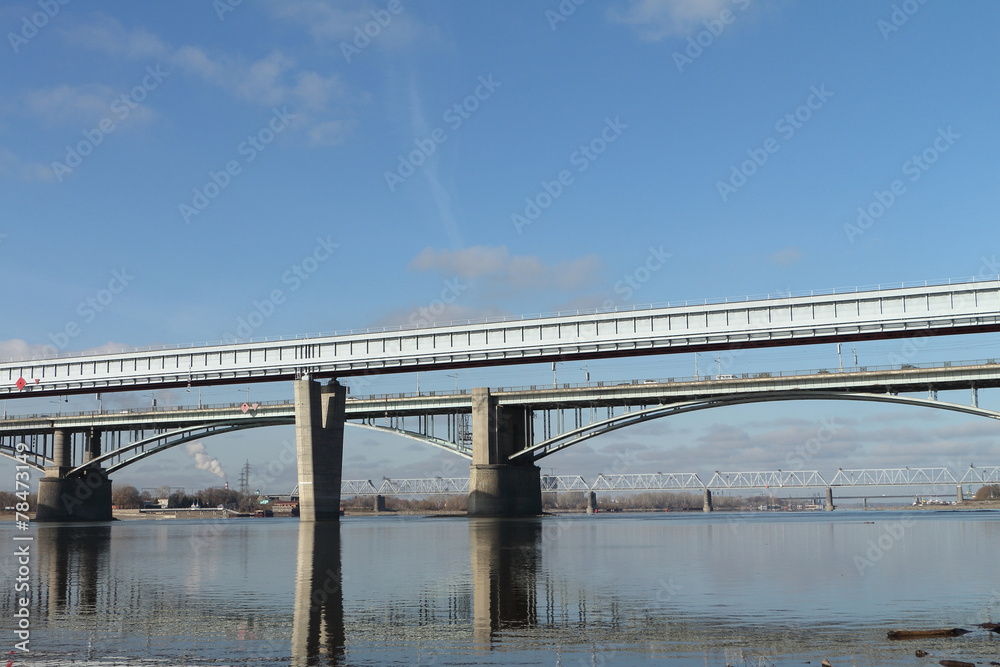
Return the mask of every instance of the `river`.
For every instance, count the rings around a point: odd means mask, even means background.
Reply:
[[[15,653],[13,665],[448,665],[471,664],[574,665],[818,665],[824,657],[836,666],[937,664],[943,658],[988,662],[1000,656],[1000,637],[975,626],[1000,619],[1000,511],[842,511],[830,513],[674,513],[574,515],[511,520],[386,515],[344,518],[340,524],[300,524],[296,519],[140,520],[83,526],[35,524],[20,532],[11,521],[0,525],[0,539],[5,540],[3,603],[6,651],[14,646],[15,572],[14,536],[31,536],[30,653]],[[960,638],[890,642],[888,629],[953,627],[975,630]],[[929,658],[915,658],[916,648],[930,652]]]

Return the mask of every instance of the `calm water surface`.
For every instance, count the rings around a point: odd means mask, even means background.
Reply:
[[[836,512],[828,514],[652,514],[551,517],[511,521],[401,516],[346,517],[339,525],[311,525],[288,519],[126,521],[85,527],[34,524],[32,653],[19,655],[14,665],[387,665],[529,664],[534,665],[799,665],[828,658],[835,666],[936,664],[942,658],[989,662],[1000,657],[1000,637],[979,629],[963,638],[888,642],[887,629],[966,626],[1000,618],[1000,512]],[[4,610],[15,608],[10,556],[2,557]],[[13,524],[0,525],[5,554],[13,553]],[[10,612],[4,614],[5,653],[12,641]],[[914,658],[917,647],[931,652],[931,658]]]

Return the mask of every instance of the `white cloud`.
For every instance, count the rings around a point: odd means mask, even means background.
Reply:
[[[400,326],[416,326],[420,327],[451,322],[461,322],[491,318],[498,318],[511,316],[512,312],[495,307],[479,308],[453,303],[446,304],[439,300],[435,300],[426,305],[406,311],[393,311],[373,324],[373,326],[395,327]]]
[[[4,360],[50,356],[56,356],[62,352],[53,345],[45,343],[28,343],[21,339],[11,339],[4,341],[0,341],[0,360]],[[101,354],[119,352],[130,349],[134,346],[116,342],[109,342],[102,345],[81,350],[66,350],[66,354]]]
[[[630,0],[626,10],[611,9],[608,14],[611,21],[632,26],[643,39],[655,41],[665,37],[685,34],[705,20],[717,18],[723,9],[734,7],[732,0]]]
[[[496,291],[513,292],[529,289],[571,291],[592,285],[601,279],[604,267],[600,258],[592,254],[549,266],[536,256],[511,256],[506,246],[474,246],[454,251],[426,248],[410,263],[409,268],[420,271],[435,271],[445,275],[452,275],[470,279],[484,279],[487,287]]]
[[[788,246],[769,256],[769,262],[781,266],[793,266],[801,261],[803,256],[801,250],[795,246]]]
[[[38,357],[36,356],[42,356],[51,351],[51,346],[42,344],[30,344],[21,339],[10,339],[12,340],[0,341],[0,359],[7,360]]]
[[[80,25],[65,33],[67,41],[116,58],[145,61],[158,61],[169,74],[173,68],[184,74],[196,77],[238,99],[261,107],[288,106],[290,112],[298,116],[294,125],[306,133],[310,145],[331,145],[342,141],[354,125],[338,107],[366,101],[364,96],[352,96],[338,74],[324,75],[316,71],[300,68],[294,58],[277,49],[256,60],[213,53],[194,45],[172,46],[142,28],[127,28],[115,19],[102,16]],[[98,108],[98,99],[84,99],[78,94],[75,99],[78,106],[86,103]]]
[[[0,147],[0,177],[10,178],[28,183],[45,182],[52,182],[55,177],[50,167],[40,163],[23,161],[14,153]]]
[[[335,47],[339,53],[340,42],[353,43],[357,28],[364,30],[365,24],[375,21],[379,23],[380,29],[370,43],[372,48],[399,49],[441,41],[437,28],[420,22],[408,11],[406,2],[401,5],[403,11],[386,17],[385,6],[377,6],[362,1],[329,3],[318,0],[302,0],[292,3],[281,0],[276,0],[267,5],[275,16],[292,22],[307,30],[317,43]]]
[[[86,22],[79,22],[62,32],[65,39],[70,43],[113,56],[130,59],[161,59],[166,56],[168,48],[158,37],[142,28],[128,30],[117,20],[107,15],[96,15]]]
[[[35,117],[48,125],[70,125],[88,129],[95,127],[104,119],[109,119],[115,122],[116,127],[134,127],[139,124],[147,123],[155,117],[154,113],[146,106],[132,102],[128,111],[128,123],[121,123],[122,117],[111,106],[124,95],[128,95],[128,91],[117,91],[108,86],[99,84],[88,84],[72,86],[63,84],[48,88],[38,89],[28,92],[23,99],[22,113]]]

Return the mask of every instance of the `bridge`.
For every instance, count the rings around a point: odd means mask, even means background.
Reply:
[[[331,336],[26,360],[0,364],[0,393],[6,398],[294,379],[295,399],[292,403],[241,405],[238,413],[224,408],[7,419],[0,423],[2,453],[46,470],[39,486],[39,519],[108,518],[110,511],[110,472],[166,448],[215,433],[282,424],[295,423],[303,520],[335,519],[339,514],[343,429],[346,424],[386,430],[442,447],[470,460],[470,515],[531,515],[541,510],[539,459],[600,434],[656,418],[720,406],[779,400],[872,400],[955,410],[996,419],[1000,414],[978,407],[978,389],[1000,385],[1000,367],[995,360],[930,367],[908,366],[799,374],[768,373],[618,384],[496,390],[481,387],[468,392],[347,398],[345,388],[335,381],[321,387],[316,378],[474,366],[807,344],[836,341],[962,334],[1000,330],[1000,280],[989,280],[698,304],[469,323],[436,327],[358,332]],[[970,389],[970,405],[937,401],[938,390]],[[926,399],[898,395],[926,391]],[[138,435],[123,444],[123,433]]]
[[[958,503],[963,501],[961,486],[968,484],[1000,484],[1000,466],[970,466],[961,478],[957,478],[950,469],[941,467],[910,467],[879,469],[837,469],[829,482],[817,471],[753,471],[715,472],[707,485],[696,473],[650,473],[598,474],[591,482],[578,475],[546,475],[541,478],[541,492],[548,493],[581,492],[588,494],[588,510],[596,509],[596,492],[666,491],[701,491],[704,495],[704,511],[712,511],[711,490],[754,490],[889,487],[945,486],[956,487]],[[416,479],[383,479],[377,483],[370,480],[343,480],[341,487],[341,497],[366,496],[380,497],[409,495],[424,496],[468,494],[469,478],[453,478],[435,477]],[[289,493],[290,499],[298,496],[298,486]],[[832,493],[829,498],[832,505]]]

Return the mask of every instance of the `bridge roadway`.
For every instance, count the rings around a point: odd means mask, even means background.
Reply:
[[[1000,387],[1000,363],[993,359],[937,365],[921,364],[867,368],[855,371],[808,371],[760,372],[731,376],[632,381],[628,383],[593,383],[546,388],[533,387],[498,389],[491,392],[500,406],[527,410],[532,416],[534,430],[542,436],[514,455],[537,459],[601,433],[652,418],[723,405],[772,400],[828,399],[885,401],[948,409],[1000,419],[1000,414],[977,407],[978,388]],[[94,429],[114,438],[98,460],[112,471],[164,449],[215,433],[295,423],[295,407],[293,401],[116,412],[17,416],[0,421],[0,453],[10,455],[17,440],[62,431],[82,434]],[[472,455],[467,423],[473,407],[470,392],[399,394],[347,398],[345,416],[349,424],[386,431],[442,447],[469,459]],[[969,406],[934,400],[939,390],[971,390]],[[49,459],[46,438],[42,437],[31,450]],[[928,399],[900,397],[899,393],[927,393]],[[122,434],[132,435],[133,441],[122,443]]]
[[[29,359],[0,363],[0,398],[156,389],[160,388],[348,376],[396,372],[590,359],[661,353],[674,353],[1000,331],[1000,279],[921,285],[714,302],[671,304],[657,308],[591,311],[532,318],[496,319],[441,326],[362,331],[337,335],[166,348],[126,350],[118,353]]]

